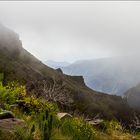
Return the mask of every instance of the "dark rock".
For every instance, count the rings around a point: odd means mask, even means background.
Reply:
[[[10,111],[5,110],[1,112],[0,113],[0,119],[1,119],[14,118],[14,114]]]
[[[57,71],[63,74],[63,73],[62,69],[59,68],[55,70]]]
[[[24,120],[22,120],[14,118],[10,118],[8,119],[4,119],[0,120],[0,129],[6,131],[7,131],[11,130],[15,128],[15,126],[19,126],[24,127]]]

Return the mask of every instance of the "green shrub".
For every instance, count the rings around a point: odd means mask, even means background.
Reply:
[[[26,91],[25,87],[20,85],[16,82],[12,82],[10,83],[6,86],[4,87],[1,83],[0,86],[0,99],[1,103],[5,103],[9,105],[14,104],[15,104],[17,100],[22,99],[26,96]]]
[[[74,140],[93,140],[95,133],[95,129],[89,124],[81,118],[75,118],[71,119],[65,119],[62,125],[62,131],[64,134],[72,136]]]
[[[4,87],[1,83],[0,86],[0,101],[1,103],[9,105],[9,106],[13,104],[18,104],[19,106],[24,112],[32,114],[33,113],[37,113],[44,112],[46,109],[51,112],[56,112],[58,109],[56,105],[54,104],[52,104],[43,99],[37,98],[34,96],[27,96],[26,91],[26,90],[25,86],[19,85],[19,83],[17,82],[11,82],[9,83],[8,84],[8,85]]]
[[[112,120],[110,121],[104,121],[100,124],[100,128],[103,130],[108,130],[106,129],[115,130],[122,130],[122,126],[121,125],[118,121]]]
[[[50,112],[56,112],[58,109],[56,105],[54,104],[52,104],[48,102],[45,100],[38,98],[37,98],[33,96],[29,97],[26,97],[22,100],[18,100],[17,102],[20,108],[25,112],[29,114],[39,113],[43,112],[47,110]]]
[[[32,135],[33,131],[36,135],[38,132],[39,136],[39,139],[44,140],[48,140],[52,138],[52,133],[54,128],[55,130],[56,126],[56,123],[55,125],[56,121],[56,115],[53,113],[47,110],[41,113],[35,114],[31,116],[30,121],[29,123],[31,127],[29,128],[31,128],[30,131]]]
[[[17,127],[14,133],[14,140],[35,140],[33,136],[27,128],[19,127]]]
[[[16,97],[16,100],[22,100],[23,99],[27,96],[26,93],[27,95],[26,91],[26,87],[21,85],[16,81],[17,82],[12,82],[8,83],[8,86],[7,84],[6,88],[10,93],[12,95]]]

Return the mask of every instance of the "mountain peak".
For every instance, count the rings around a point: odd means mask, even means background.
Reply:
[[[22,46],[22,44],[19,38],[19,35],[10,29],[6,27],[1,24],[0,25],[0,47],[1,45],[0,49],[6,49],[11,53],[14,55],[16,55],[13,53],[19,53],[20,49]]]

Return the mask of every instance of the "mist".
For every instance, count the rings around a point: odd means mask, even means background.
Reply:
[[[99,2],[95,1],[91,2],[75,2],[71,1],[63,2],[42,2],[23,2],[25,1],[17,2],[6,2],[2,1],[4,2],[0,2],[0,22],[6,26],[12,29],[18,33],[23,44],[23,47],[29,51],[34,55],[43,61],[49,60],[60,61],[64,61],[73,62],[78,60],[103,58],[106,57],[113,57],[126,56],[130,55],[137,56],[139,55],[140,47],[139,48],[140,42],[139,38],[140,34],[140,2],[121,2],[117,1],[109,2]]]
[[[120,1],[47,1],[0,1],[0,104],[0,121],[1,135],[2,139],[18,139],[37,139],[45,139],[55,139],[77,139],[81,140],[86,139],[90,140],[99,138],[102,139],[135,139],[139,138],[140,123],[140,38],[140,2]],[[14,127],[19,125],[22,130],[20,136],[19,131],[15,131]],[[40,119],[38,122],[35,117],[40,118],[44,117],[47,119]],[[5,119],[8,123],[4,127],[1,125],[5,124]],[[24,124],[27,124],[26,130],[24,132]],[[26,122],[27,118],[31,123]],[[21,135],[23,131],[25,135]],[[29,126],[33,124],[32,128]]]

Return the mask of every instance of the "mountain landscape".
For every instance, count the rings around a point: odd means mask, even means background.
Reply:
[[[21,84],[25,84],[28,92],[32,95],[32,94],[37,96],[38,97],[42,96],[42,97],[46,98],[44,88],[49,88],[47,86],[52,85],[56,83],[56,86],[60,86],[61,87],[60,92],[65,92],[62,90],[66,90],[73,101],[72,104],[72,108],[77,109],[82,113],[86,113],[92,116],[93,116],[99,111],[101,112],[103,116],[108,117],[120,117],[112,110],[118,110],[118,112],[122,110],[121,106],[125,107],[129,109],[129,107],[127,104],[121,97],[102,93],[92,90],[85,85],[84,83],[84,79],[80,76],[69,76],[62,73],[47,66],[40,61],[28,52],[22,47],[22,44],[18,37],[18,35],[12,31],[2,26],[1,27],[1,32],[0,34],[1,38],[0,43],[1,41],[0,54],[0,68],[1,72],[3,72],[5,76],[4,81],[5,85],[8,81],[13,81],[18,80]],[[111,114],[108,115],[108,114],[104,109],[106,108]],[[46,86],[47,87],[44,87],[44,85],[43,81],[45,82]],[[69,99],[65,99],[67,103]],[[63,104],[66,105],[67,107],[67,104]]]
[[[140,49],[140,2],[136,1],[127,2],[123,1],[83,1],[61,1],[1,1],[0,4],[0,140],[140,140]]]
[[[116,78],[118,79],[123,77],[116,75],[122,73],[117,73],[113,72],[117,66],[110,63],[110,60],[99,60],[99,63],[95,62],[91,65],[92,62],[87,63],[79,62],[75,64],[69,66],[63,69],[64,73],[68,73],[73,76],[65,75],[60,69],[55,70],[51,68],[44,64],[39,60],[23,48],[21,40],[19,40],[19,35],[11,30],[7,28],[0,24],[0,72],[3,77],[3,86],[0,91],[1,97],[1,105],[2,109],[9,109],[3,104],[8,103],[13,100],[8,100],[9,94],[10,91],[11,95],[13,90],[8,90],[7,86],[9,82],[17,81],[20,85],[24,85],[27,92],[27,97],[24,97],[25,95],[20,96],[20,100],[16,101],[13,97],[11,98],[15,101],[11,103],[18,103],[19,107],[24,106],[23,110],[28,110],[32,107],[27,106],[30,102],[30,106],[34,103],[33,98],[39,104],[44,103],[44,100],[51,103],[56,104],[61,112],[66,112],[74,116],[81,116],[92,120],[94,117],[98,115],[100,119],[111,120],[116,120],[120,122],[128,128],[134,122],[135,116],[139,117],[139,111],[129,106],[126,99],[119,96],[114,95],[110,95],[106,93],[102,93],[91,89],[87,87],[82,76],[78,75],[88,76],[99,86],[96,82],[102,80],[104,76],[104,87],[106,87]],[[106,76],[113,79],[109,79],[106,84]],[[51,130],[51,126],[48,124],[48,131]],[[7,90],[9,91],[4,93],[6,94],[3,98],[4,91]],[[35,131],[34,124],[31,131]],[[119,89],[117,92],[126,90]],[[51,136],[45,133],[44,133],[45,136]],[[98,68],[98,72],[93,69]],[[131,85],[126,85],[127,89]],[[35,107],[33,107],[33,110],[38,109]],[[128,98],[131,94],[128,92]],[[104,62],[104,66],[100,64]],[[137,89],[136,92],[134,95],[137,95]],[[33,100],[29,102],[27,101],[32,99]],[[119,84],[124,82],[122,80]],[[52,122],[50,119],[48,123]],[[85,137],[89,140],[91,138]],[[100,75],[99,79],[96,78]],[[114,78],[113,75],[117,76]],[[94,71],[93,75],[91,73]],[[129,102],[129,97],[127,101]],[[41,107],[38,108],[41,109]]]
[[[61,67],[61,68],[65,74],[72,75],[83,76],[85,81],[86,85],[92,89],[102,92],[110,94],[118,95],[123,96],[123,95],[126,91],[139,83],[140,83],[140,71],[139,66],[140,64],[136,55],[130,55],[126,56],[114,57],[108,58],[104,58],[92,60],[84,60],[78,61],[65,67]]]

